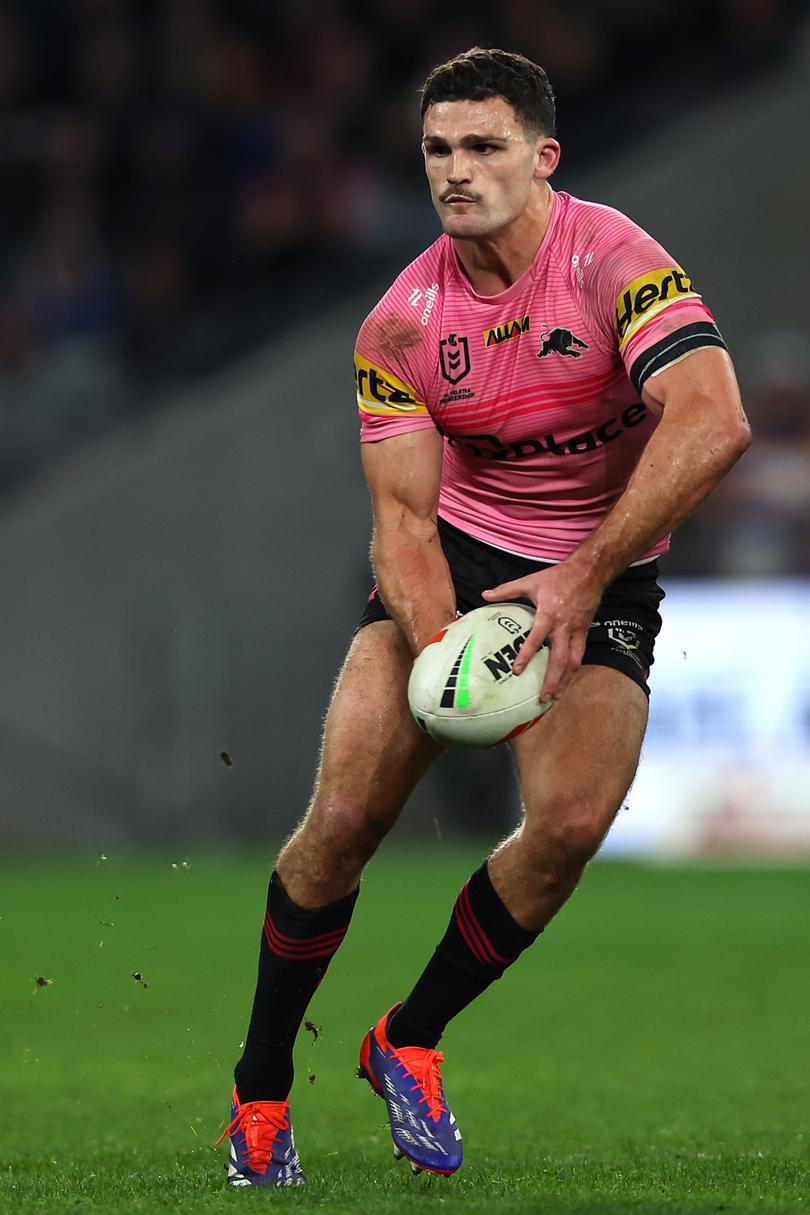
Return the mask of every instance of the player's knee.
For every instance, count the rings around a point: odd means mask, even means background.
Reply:
[[[540,829],[524,829],[535,867],[550,880],[560,879],[564,880],[580,871],[597,852],[604,836],[603,819],[601,815],[588,813],[578,809],[575,813],[559,814],[551,823],[545,822]]]
[[[313,854],[319,855],[325,864],[345,859],[352,859],[364,863],[372,855],[384,833],[367,807],[349,799],[329,799],[319,805],[312,816]]]
[[[568,867],[572,869],[580,869],[592,859],[601,845],[604,833],[600,821],[585,817],[571,820],[560,832],[560,850]]]

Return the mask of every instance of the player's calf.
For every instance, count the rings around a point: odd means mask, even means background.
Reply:
[[[260,946],[258,978],[252,1013],[243,1055],[235,1069],[236,1084],[242,1101],[286,1101],[293,1081],[292,1053],[294,1041],[308,1004],[347,932],[357,896],[356,888],[344,897],[321,907],[309,909],[300,906],[290,898],[278,874],[274,872],[270,880]]]

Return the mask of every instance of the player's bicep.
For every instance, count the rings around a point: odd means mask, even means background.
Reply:
[[[375,527],[401,527],[413,523],[436,522],[443,451],[442,437],[434,427],[410,431],[375,443],[364,443],[361,450],[364,470],[372,502]]]
[[[743,433],[748,428],[732,363],[727,351],[718,347],[708,347],[690,352],[646,379],[642,389],[642,396],[646,405],[659,414],[682,414],[686,422],[695,421],[697,413],[704,419],[712,419],[720,429]]]

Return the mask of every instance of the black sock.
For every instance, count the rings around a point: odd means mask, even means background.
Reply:
[[[309,1002],[347,931],[358,891],[324,907],[310,910],[299,907],[289,898],[277,873],[272,873],[268,891],[267,908],[260,947],[257,987],[244,1052],[234,1071],[238,1096],[243,1103],[258,1100],[285,1100],[292,1085],[293,1075],[292,1053],[294,1041]]]
[[[448,1022],[487,988],[540,934],[524,929],[516,922],[493,887],[485,863],[467,882],[457,899],[449,925],[433,956],[409,996],[389,1020],[386,1034],[392,1045],[435,1048]]]

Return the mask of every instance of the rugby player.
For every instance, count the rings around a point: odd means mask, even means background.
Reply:
[[[518,54],[475,48],[430,71],[422,92],[423,147],[428,183],[444,234],[399,276],[360,328],[355,356],[363,461],[374,511],[372,558],[377,580],[333,693],[312,800],[301,824],[283,848],[270,880],[254,1005],[243,1056],[235,1068],[229,1177],[237,1185],[301,1185],[305,1179],[294,1145],[289,1107],[293,1042],[309,1001],[348,929],[363,869],[440,748],[410,718],[405,690],[413,657],[461,610],[518,598],[536,606],[534,626],[513,667],[518,674],[546,639],[552,653],[541,696],[553,709],[510,743],[523,795],[523,822],[470,877],[456,899],[447,928],[414,988],[367,1033],[360,1050],[360,1072],[386,1100],[395,1152],[415,1168],[449,1176],[462,1163],[462,1138],[443,1089],[437,1045],[446,1025],[510,966],[564,904],[605,836],[635,774],[649,709],[647,679],[659,626],[658,560],[671,532],[705,497],[746,449],[751,438],[724,341],[688,272],[648,234],[618,211],[551,190],[549,181],[559,161],[553,96],[543,69]]]

